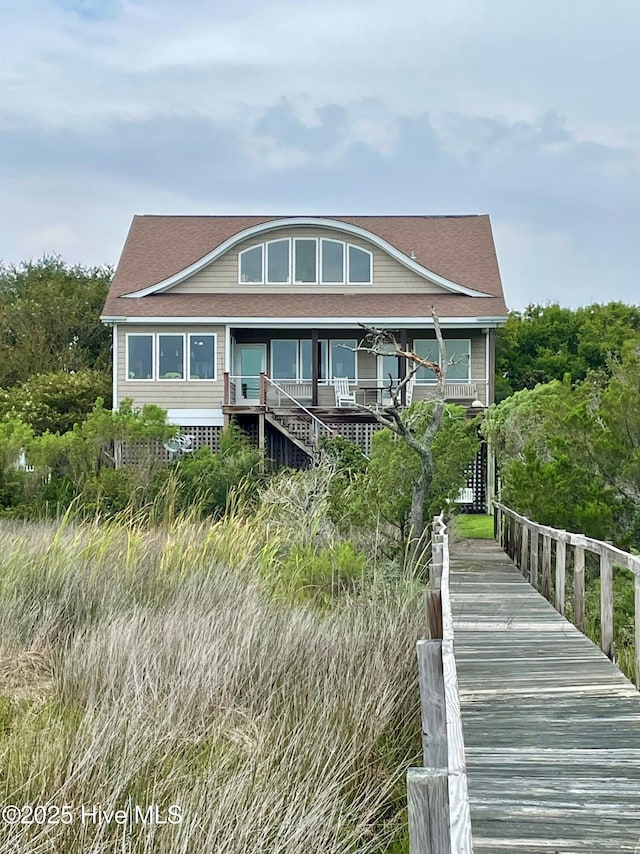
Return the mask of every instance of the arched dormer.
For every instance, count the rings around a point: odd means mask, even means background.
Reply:
[[[236,284],[277,287],[318,285],[327,287],[354,284],[366,285],[374,282],[374,250],[379,250],[378,257],[391,259],[431,286],[430,290],[442,290],[474,297],[484,297],[488,294],[449,280],[432,271],[373,232],[348,222],[323,218],[295,217],[267,221],[239,231],[192,264],[169,277],[143,289],[124,295],[128,298],[137,298],[168,291],[194,277],[235,250],[236,254],[232,265]],[[275,281],[277,276],[284,277],[286,273],[287,281]],[[342,280],[338,281],[341,260]],[[336,282],[328,282],[331,276],[336,278]],[[292,235],[281,234],[288,230]]]

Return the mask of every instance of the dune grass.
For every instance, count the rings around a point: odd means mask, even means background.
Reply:
[[[168,527],[148,530],[134,526],[0,523],[0,800],[7,805],[71,805],[71,823],[0,825],[0,852],[183,854],[266,852],[334,854],[404,850],[406,766],[419,762],[421,750],[415,643],[422,628],[420,595],[412,584],[381,584],[358,563],[346,586],[341,579],[301,581],[323,587],[321,597],[293,595],[279,577],[293,533],[272,514],[248,521],[236,515],[212,525],[180,521]],[[81,821],[81,807],[107,810],[157,807],[165,820],[171,805],[179,807],[181,821],[172,825]],[[300,523],[309,526],[309,512]]]

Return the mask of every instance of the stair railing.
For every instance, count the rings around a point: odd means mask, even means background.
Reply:
[[[334,436],[335,432],[331,427],[319,418],[306,407],[265,374],[263,375],[265,392],[265,406],[269,409],[275,410],[269,406],[268,399],[268,390],[272,389],[292,402],[298,410],[302,411],[309,417],[311,426],[311,432],[314,446],[318,446],[319,440],[322,435]]]

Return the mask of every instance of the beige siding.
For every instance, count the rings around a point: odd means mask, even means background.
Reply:
[[[166,325],[155,327],[148,325],[120,324],[118,328],[118,365],[117,398],[113,405],[119,404],[124,398],[132,398],[135,406],[141,406],[145,404],[155,404],[167,409],[207,409],[222,407],[224,382],[223,378],[225,335],[223,326]],[[184,333],[216,334],[217,359],[216,363],[217,379],[213,380],[196,381],[188,380],[178,381],[166,380],[130,381],[126,379],[126,334],[155,334],[160,332],[169,334]]]
[[[266,241],[265,235],[242,242],[205,268],[171,289],[171,293],[200,293],[223,292],[240,289],[245,293],[340,293],[358,291],[370,292],[437,293],[446,292],[441,288],[427,281],[410,270],[389,255],[366,241],[348,234],[328,229],[297,228],[271,234],[266,239],[294,237],[316,237],[342,240],[373,252],[373,285],[354,284],[350,285],[259,285],[238,283],[238,256],[241,251]]]

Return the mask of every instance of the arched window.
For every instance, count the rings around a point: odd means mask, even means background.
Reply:
[[[373,256],[371,252],[347,242],[329,238],[295,237],[275,239],[246,249],[239,253],[239,283],[252,284],[372,284]]]

